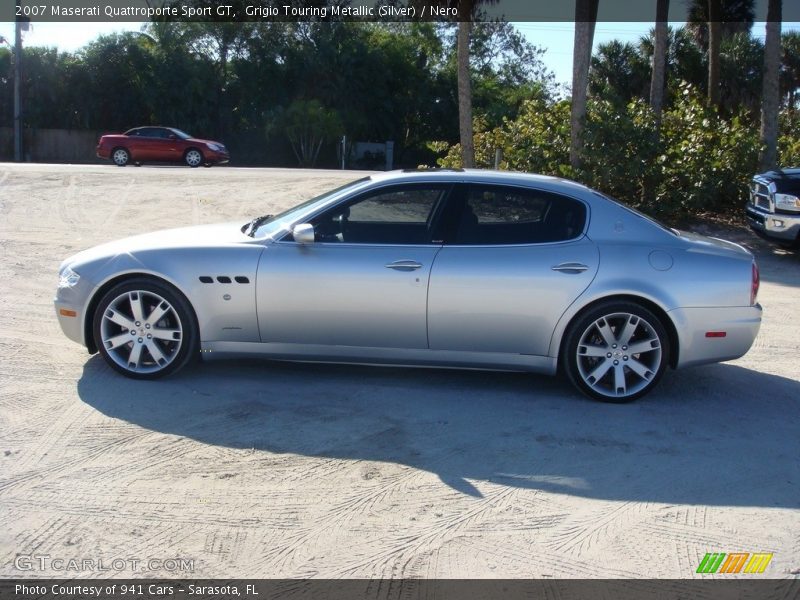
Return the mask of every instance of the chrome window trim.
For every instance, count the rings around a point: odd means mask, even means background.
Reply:
[[[449,244],[445,243],[413,244],[388,244],[346,243],[315,242],[314,245],[324,245],[338,247],[347,246],[366,247],[395,247],[406,248],[411,247],[428,248],[432,247],[469,248],[539,247],[566,244],[587,238],[591,219],[591,204],[583,199],[572,195],[536,187],[498,182],[466,181],[457,181],[447,180],[439,182],[435,179],[418,182],[411,182],[411,185],[424,185],[437,184],[450,186],[461,185],[480,185],[520,189],[524,191],[540,192],[564,197],[583,204],[586,210],[586,215],[584,227],[580,233],[574,237],[566,240],[510,244]],[[350,197],[332,201],[317,212],[306,216],[303,220],[291,223],[290,229],[273,236],[273,243],[280,243],[302,245],[284,238],[291,233],[291,228],[298,224],[312,219],[329,209],[339,202],[347,202]],[[394,187],[407,184],[407,182],[387,183],[365,191],[376,191],[388,187]],[[356,194],[363,193],[365,189],[353,193]]]

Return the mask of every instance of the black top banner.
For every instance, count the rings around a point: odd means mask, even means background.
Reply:
[[[33,22],[137,22],[157,20],[170,21],[206,21],[231,22],[362,21],[383,22],[406,21],[489,21],[498,20],[532,22],[571,22],[576,20],[576,0],[495,0],[491,2],[468,2],[461,0],[173,0],[15,0],[3,0],[0,4],[0,21],[29,20]],[[656,0],[599,0],[597,20],[601,22],[654,22],[656,17]],[[669,21],[683,22],[687,20],[688,2],[672,1],[669,10]],[[800,21],[800,2],[783,0],[783,21]],[[766,0],[756,0],[755,21],[766,21]],[[736,0],[722,0],[724,4]]]

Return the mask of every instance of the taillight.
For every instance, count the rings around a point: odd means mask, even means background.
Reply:
[[[750,303],[751,305],[755,305],[760,283],[759,270],[757,264],[754,260],[752,266],[751,292]]]

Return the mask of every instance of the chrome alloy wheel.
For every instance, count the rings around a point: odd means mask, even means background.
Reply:
[[[623,398],[633,395],[650,385],[661,367],[662,359],[662,344],[656,329],[645,319],[637,315],[625,312],[617,312],[602,317],[592,322],[582,334],[576,348],[576,355],[578,371],[585,384],[598,394],[611,398]]]
[[[125,166],[129,161],[130,156],[127,150],[119,148],[114,151],[112,155],[112,159],[115,164],[119,166]]]
[[[140,374],[155,373],[164,369],[176,358],[183,342],[183,325],[178,313],[172,305],[161,296],[151,291],[134,290],[122,293],[109,303],[103,314],[100,329],[101,341],[109,357],[124,370]]]
[[[197,167],[202,163],[203,159],[202,155],[199,150],[194,149],[190,149],[186,154],[185,159],[187,164],[192,167]]]

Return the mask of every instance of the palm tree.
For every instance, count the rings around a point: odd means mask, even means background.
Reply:
[[[721,0],[708,0],[708,78],[707,95],[709,103],[714,106],[719,106],[720,102],[720,87],[719,85],[720,61],[721,24],[722,12]]]
[[[780,94],[781,36],[782,0],[769,0],[768,5],[764,59],[763,86],[761,108],[761,128],[760,132],[762,147],[760,158],[760,166],[762,171],[773,169],[777,164],[778,117]]]
[[[754,8],[755,0],[689,0],[687,25],[693,33],[696,41],[701,48],[706,49],[708,58],[707,95],[710,103],[719,107],[721,94],[720,81],[720,50],[722,39],[731,37],[737,33],[745,33],[749,31],[754,19]]]
[[[788,111],[793,114],[796,108],[797,100],[797,90],[800,89],[800,33],[796,32],[787,32],[782,34],[781,39],[782,56],[781,65],[781,93],[785,100]]]
[[[650,90],[650,104],[654,112],[657,124],[660,125],[663,106],[667,58],[668,36],[668,26],[669,0],[657,0],[654,49]]]
[[[455,5],[458,9],[459,18],[457,36],[457,69],[460,141],[462,156],[462,165],[466,168],[474,167],[475,162],[474,155],[473,124],[471,72],[470,67],[470,42],[472,22],[476,11],[480,5],[496,4],[499,0],[435,0],[431,2],[427,0],[411,0],[410,4],[420,8],[424,5],[436,5],[450,8]]]
[[[457,43],[457,70],[460,138],[461,144],[462,162],[463,168],[473,168],[475,164],[472,113],[472,91],[470,67],[470,37],[472,21],[472,0],[467,0],[461,3],[462,17],[467,19],[458,22]]]
[[[573,54],[573,71],[571,113],[570,162],[573,168],[579,168],[581,163],[583,129],[586,112],[588,79],[591,54],[599,0],[576,0],[575,17],[575,32]]]

